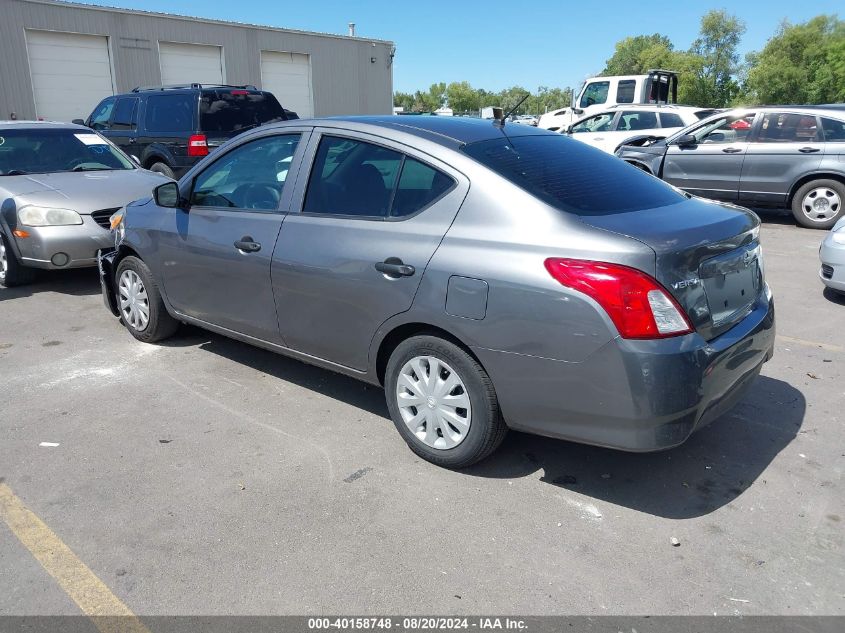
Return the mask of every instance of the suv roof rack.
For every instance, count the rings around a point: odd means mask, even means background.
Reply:
[[[208,84],[193,83],[189,84],[179,84],[155,86],[137,86],[130,91],[134,93],[149,91],[178,90],[199,89],[226,88],[253,90],[258,90],[254,85],[239,85],[217,84]]]

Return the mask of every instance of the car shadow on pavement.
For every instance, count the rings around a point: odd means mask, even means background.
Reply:
[[[29,284],[7,288],[0,288],[0,302],[10,300],[32,296],[44,292],[54,292],[67,295],[78,296],[87,296],[101,293],[97,268],[83,268],[78,269],[47,271],[39,271],[35,280]]]
[[[773,460],[798,434],[804,418],[806,402],[801,392],[785,382],[760,376],[743,400],[729,413],[693,435],[681,447],[658,453],[630,453],[543,438],[520,433],[511,433],[497,453],[465,472],[477,477],[510,479],[539,475],[539,481],[590,497],[601,505],[601,501],[665,518],[684,519],[704,516],[734,501],[758,479],[765,486],[764,471]]]

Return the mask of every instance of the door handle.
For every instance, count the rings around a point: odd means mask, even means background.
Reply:
[[[743,151],[741,148],[734,148],[730,147],[729,148],[725,148],[721,151],[724,153],[733,154],[739,153]]]
[[[807,147],[803,147],[798,150],[798,151],[802,153],[814,153],[820,151],[820,148]]]
[[[411,276],[415,274],[415,269],[413,266],[404,264],[401,259],[394,257],[388,257],[385,261],[376,263],[374,268],[378,271],[386,275],[393,277]]]
[[[251,253],[259,251],[261,248],[261,244],[254,241],[254,239],[250,236],[244,236],[238,241],[234,241],[234,246],[240,251],[247,253]]]

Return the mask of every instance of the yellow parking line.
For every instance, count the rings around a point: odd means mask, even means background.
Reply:
[[[777,339],[783,342],[823,349],[827,351],[841,352],[845,352],[845,347],[841,346],[813,341],[781,335],[777,335]]]
[[[7,485],[0,483],[0,516],[14,534],[66,593],[79,607],[84,614],[92,618],[92,622],[101,633],[151,633],[140,621],[74,553],[50,528],[25,506]]]

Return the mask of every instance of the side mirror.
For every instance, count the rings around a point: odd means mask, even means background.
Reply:
[[[690,134],[685,134],[675,139],[674,144],[680,147],[693,147],[697,145],[697,141],[694,135]]]
[[[180,198],[179,188],[177,182],[168,182],[156,187],[153,192],[153,196],[156,204],[161,207],[170,208],[183,208],[183,202]]]
[[[72,122],[73,124],[78,125],[86,125],[85,121],[81,119],[73,119]]]

